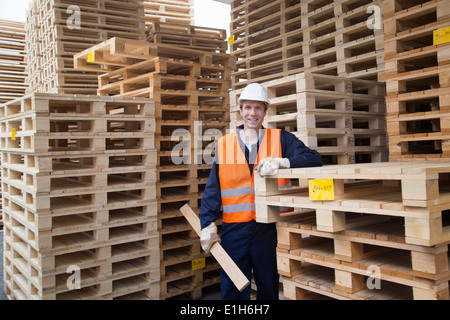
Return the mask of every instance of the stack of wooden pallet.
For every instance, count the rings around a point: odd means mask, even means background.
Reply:
[[[309,1],[261,0],[254,1],[236,0],[232,2],[231,34],[232,36],[231,53],[237,57],[237,69],[232,76],[232,90],[240,89],[251,82],[262,82],[287,76],[307,70],[315,73],[344,76],[372,80],[383,80],[384,74],[383,32],[381,28],[381,17],[375,14],[381,6],[381,0],[354,1],[346,0]],[[379,24],[372,24],[373,20]]]
[[[449,264],[450,222],[449,218],[450,166],[441,162],[424,161],[420,162],[357,164],[283,170],[267,178],[255,177],[257,220],[261,222],[278,222],[278,243],[277,256],[279,273],[283,275],[284,295],[286,299],[309,299],[313,293],[338,299],[449,299],[449,285],[450,275]],[[277,178],[290,178],[297,187],[292,190],[278,191]],[[295,207],[295,213],[279,217],[279,206]],[[312,179],[311,188],[303,187],[304,179]],[[332,179],[332,183],[327,183],[322,179]]]
[[[211,51],[221,53],[226,53],[228,46],[226,40],[227,35],[226,30],[188,25],[172,23],[158,22],[153,22],[147,25],[147,41],[158,44],[168,44],[185,47],[193,49]]]
[[[388,127],[390,158],[393,161],[400,161],[428,159],[441,159],[447,161],[450,156],[450,119],[450,43],[445,41],[434,43],[433,38],[439,41],[439,34],[444,35],[443,40],[449,25],[450,13],[449,9],[450,1],[410,1],[397,0],[393,1],[383,1],[383,7],[385,30],[385,36],[386,70]],[[432,36],[437,31],[436,37]]]
[[[112,54],[111,50],[115,41],[124,41],[120,39],[111,39],[104,43],[78,54],[74,58],[80,68],[105,68],[105,73],[99,76],[99,95],[151,98],[155,100],[156,116],[156,148],[158,152],[157,179],[158,218],[161,252],[161,299],[165,299],[188,292],[194,297],[200,297],[203,288],[219,282],[218,265],[212,257],[206,257],[201,250],[198,237],[178,210],[187,203],[198,212],[203,189],[206,184],[214,155],[211,148],[213,137],[217,138],[224,134],[229,125],[229,91],[231,71],[234,60],[227,54],[196,50],[165,44],[151,44],[143,41],[142,46],[147,48],[147,53],[144,58],[122,61],[123,56]],[[89,56],[96,56],[99,51],[104,60],[87,62]]]
[[[4,208],[4,231],[5,291],[9,299],[111,299],[132,298],[159,299],[159,240],[157,224],[156,179],[155,120],[154,105],[150,99],[129,99],[109,97],[51,94],[32,94],[0,106],[0,135],[2,158],[2,177]]]
[[[124,1],[112,0],[86,1],[75,5],[71,0],[50,0],[38,1],[34,0],[27,14],[27,61],[30,67],[29,76],[30,92],[73,94],[95,94],[97,87],[97,73],[91,72],[81,72],[73,69],[73,55],[105,40],[116,36],[132,39],[145,40],[145,28],[143,0],[128,0]]]
[[[230,46],[231,53],[236,57],[237,66],[232,75],[232,89],[235,90],[243,87],[251,82],[261,82],[279,78],[304,71],[302,48],[303,44],[303,31],[301,23],[301,1],[289,1],[279,0],[275,1],[263,0],[252,1],[236,0],[231,2],[231,36],[232,40]]]
[[[27,87],[26,80],[27,75],[25,57],[25,29],[23,23],[4,20],[0,20],[0,103],[4,103],[15,99],[24,95]]]
[[[180,24],[187,25],[193,25],[194,21],[193,0],[155,0],[151,1],[144,1],[145,19],[147,24],[151,24],[154,22],[163,22]]]
[[[384,43],[381,16],[381,0],[351,1],[345,0],[327,1],[318,3],[314,1],[302,1],[302,25],[304,29],[303,38],[303,54],[305,61],[305,68],[313,72],[365,79],[384,80]]]
[[[293,133],[309,147],[318,151],[321,155],[325,164],[342,164],[387,161],[387,150],[385,120],[385,93],[384,84],[374,81],[308,73],[300,73],[279,79],[262,83],[268,92],[271,103],[263,125],[268,128],[284,129]],[[238,98],[243,89],[231,91],[231,128],[235,127],[243,123],[239,111]]]

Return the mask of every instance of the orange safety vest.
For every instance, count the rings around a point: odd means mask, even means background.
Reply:
[[[233,132],[219,139],[218,144],[218,159],[219,175],[223,212],[223,222],[230,223],[247,222],[252,220],[256,220],[254,179],[250,172],[244,153],[239,145],[237,133]],[[268,157],[277,158],[282,157],[280,138],[281,130],[277,129],[264,129],[265,133],[259,147],[258,152],[253,169],[255,169],[261,160]],[[290,179],[278,179],[279,189],[291,187]],[[280,213],[291,212],[293,208],[280,208]]]

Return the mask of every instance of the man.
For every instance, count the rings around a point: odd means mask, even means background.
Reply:
[[[277,235],[275,223],[267,224],[255,222],[254,181],[255,170],[262,175],[269,175],[279,168],[322,166],[322,160],[319,154],[307,147],[291,133],[276,129],[264,129],[262,124],[269,105],[268,93],[262,85],[255,83],[245,87],[239,99],[240,113],[244,122],[237,130],[219,139],[216,149],[216,157],[202,199],[200,217],[202,230],[201,239],[202,248],[208,253],[213,243],[219,241],[230,256],[250,281],[252,272],[257,286],[257,298],[265,300],[278,300],[278,287],[279,277],[276,264],[276,255]],[[221,284],[222,300],[250,300],[250,285],[240,293],[222,269],[221,274]],[[219,218],[223,206],[223,221],[221,239],[217,233],[217,228],[214,221]],[[279,188],[290,187],[289,180],[279,179]]]

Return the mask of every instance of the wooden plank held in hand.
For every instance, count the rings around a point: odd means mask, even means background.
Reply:
[[[246,276],[242,272],[239,268],[226,252],[220,244],[216,242],[211,248],[210,251],[220,265],[230,278],[240,292],[244,290],[250,283]],[[191,226],[200,238],[201,232],[200,219],[190,207],[187,203],[180,210]]]

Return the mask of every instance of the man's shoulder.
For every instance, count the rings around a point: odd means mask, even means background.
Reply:
[[[286,129],[280,129],[280,135],[282,138],[285,137],[291,139],[297,139],[297,138],[294,134],[290,132],[285,130]]]

